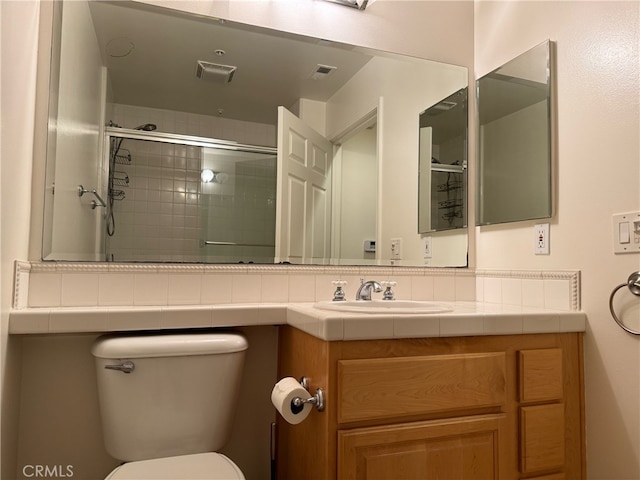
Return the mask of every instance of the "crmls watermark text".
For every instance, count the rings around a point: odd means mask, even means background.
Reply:
[[[23,475],[28,478],[68,478],[73,477],[73,465],[24,465],[22,469]]]

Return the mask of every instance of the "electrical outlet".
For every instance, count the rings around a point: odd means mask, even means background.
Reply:
[[[402,239],[400,238],[392,238],[391,241],[391,259],[396,260],[398,260],[402,259]]]
[[[543,224],[538,224],[534,226],[534,253],[537,255],[549,255],[549,243],[550,225],[547,223]]]

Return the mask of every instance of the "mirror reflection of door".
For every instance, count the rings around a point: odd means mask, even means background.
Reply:
[[[276,220],[276,262],[288,262],[298,264],[328,264],[331,257],[331,177],[332,143],[283,107],[278,107],[278,140]]]

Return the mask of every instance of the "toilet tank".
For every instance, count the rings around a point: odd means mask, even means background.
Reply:
[[[178,455],[216,451],[224,445],[229,437],[241,380],[245,352],[248,347],[246,339],[239,333],[203,333],[107,335],[98,338],[91,349],[96,360],[98,391],[105,447],[110,455],[123,461],[132,461]],[[133,362],[133,371],[125,373],[116,368]]]

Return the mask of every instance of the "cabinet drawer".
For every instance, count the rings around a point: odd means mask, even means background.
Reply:
[[[451,411],[498,406],[505,404],[505,353],[501,352],[487,353],[350,360],[338,361],[338,421],[343,422]]]
[[[563,373],[562,350],[558,348],[553,349],[524,350],[518,352],[519,376],[519,395],[520,401],[524,403],[545,401],[560,400],[563,398]]]

